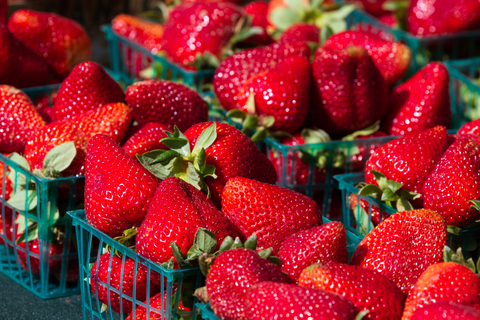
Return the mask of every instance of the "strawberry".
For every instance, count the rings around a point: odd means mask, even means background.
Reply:
[[[0,0],[0,24],[6,24],[8,19],[8,1],[6,0]]]
[[[163,315],[166,310],[168,304],[167,297],[165,293],[159,293],[151,297],[149,301],[145,301],[145,304],[150,306],[150,315],[146,308],[140,305],[137,305],[135,314],[132,312],[125,320],[161,320]],[[183,306],[181,299],[178,306],[178,312],[184,311],[188,311],[186,312],[192,311],[190,308]],[[154,308],[159,309],[160,313],[152,309]]]
[[[409,67],[412,56],[410,49],[404,44],[385,40],[369,32],[355,31],[345,31],[332,36],[325,42],[325,46],[337,50],[345,49],[349,46],[360,46],[366,49],[383,76],[388,86],[390,87],[400,80]]]
[[[471,270],[465,266],[454,262],[441,262],[430,266],[421,274],[407,298],[403,315],[402,320],[409,320],[415,311],[427,305],[442,301],[458,303],[462,305],[475,307],[480,311],[480,278]]]
[[[197,229],[201,227],[209,230],[216,235],[218,247],[225,237],[229,236],[236,237],[236,231],[232,224],[218,211],[213,203],[200,191],[190,184],[176,177],[168,177],[160,183],[148,209],[146,218],[142,223],[137,234],[136,249],[139,254],[157,263],[167,263],[173,256],[170,243],[175,242],[180,248],[183,255],[187,254],[188,250],[192,247]]]
[[[341,263],[331,262],[332,263],[314,264],[303,270],[300,276],[299,284],[306,287],[318,289],[337,294],[342,296],[354,304],[359,311],[367,310],[369,311],[363,319],[367,320],[400,320],[403,310],[405,300],[405,296],[395,283],[380,273],[375,271],[359,267]]]
[[[28,140],[36,129],[40,129],[45,126],[45,123],[39,114],[36,112],[33,104],[26,94],[15,88],[8,85],[0,85],[0,123],[2,123],[2,128],[0,131],[0,152],[5,153],[17,152],[22,153]]]
[[[141,19],[137,17],[125,14],[118,14],[112,21],[112,28],[114,32],[147,49],[153,54],[157,54],[161,51],[162,47],[161,43],[164,31],[162,24]]]
[[[247,292],[247,315],[249,320],[274,319],[282,320],[285,319],[302,319],[335,320],[353,320],[358,312],[354,305],[349,301],[339,295],[324,291],[310,288],[301,287],[293,284],[280,283],[265,281],[254,286]]]
[[[407,294],[411,291],[418,278],[430,265],[440,262],[443,256],[442,252],[447,240],[446,224],[442,217],[433,211],[421,209],[409,211],[399,212],[386,219],[375,228],[361,241],[351,259],[350,264],[378,271],[397,284],[402,291]]]
[[[91,55],[91,42],[85,29],[73,20],[63,17],[53,13],[45,13],[22,9],[15,11],[10,18],[8,22],[8,28],[16,38],[40,57],[44,58],[51,69],[56,74],[61,77],[65,77],[79,63],[89,60]]]
[[[54,105],[56,119],[59,120],[72,117],[86,111],[100,107],[106,104],[118,102],[124,102],[125,96],[121,88],[104,70],[101,66],[94,62],[86,62],[77,65],[63,82],[56,97]]]
[[[379,144],[373,143],[366,146],[358,146],[358,152],[351,154],[349,162],[351,167],[351,172],[360,172],[364,170],[364,166],[367,161],[382,145],[382,143]],[[378,138],[387,136],[387,134],[378,130],[372,133],[364,135],[353,135],[353,140],[360,140]],[[350,138],[344,138],[341,140],[351,140]]]
[[[263,1],[253,1],[245,5],[243,9],[247,15],[251,17],[251,23],[252,27],[258,27],[262,29],[262,32],[251,37],[245,40],[245,42],[257,45],[267,45],[273,42],[273,40],[267,32],[267,29],[269,25],[267,18],[268,3]]]
[[[7,242],[4,240],[13,241],[14,226],[14,220],[13,211],[10,207],[4,206],[4,210],[0,214],[0,245],[3,245]]]
[[[389,142],[377,150],[370,158],[367,162],[365,170],[365,182],[368,184],[377,184],[376,180],[370,170],[378,171],[385,175],[387,179],[402,183],[405,190],[423,194],[424,184],[428,176],[433,170],[447,148],[451,142],[446,129],[440,126],[418,133],[413,133]],[[421,205],[423,202],[423,197],[417,200],[416,204]]]
[[[196,123],[203,122],[208,120],[208,104],[201,98],[199,94],[184,85],[168,81],[145,80],[134,84],[128,87],[126,93],[126,99],[127,103],[132,110],[132,116],[141,126],[149,122],[159,122],[168,126],[172,130],[175,125],[182,131],[187,129]]]
[[[413,320],[480,320],[480,310],[472,307],[458,304],[451,302],[440,301],[436,303],[430,304],[421,308],[416,310],[412,315],[410,319]]]
[[[40,275],[42,268],[43,268],[40,262],[40,247],[43,251],[45,247],[41,246],[38,238],[28,241],[28,253],[29,261],[27,261],[27,252],[26,250],[27,242],[18,243],[16,251],[18,262],[23,269],[33,275]],[[61,269],[62,263],[62,257],[64,250],[64,243],[47,243],[48,253],[48,273],[53,274],[57,272]]]
[[[289,282],[289,278],[282,273],[280,267],[265,259],[260,257],[255,251],[241,248],[241,249],[228,250],[222,253],[216,258],[211,267],[207,276],[206,285],[210,304],[216,315],[222,319],[228,320],[239,319],[247,319],[247,315],[248,309],[246,301],[247,295],[247,290],[254,285],[264,281],[285,282]]]
[[[453,34],[465,31],[479,29],[480,27],[479,21],[480,17],[480,3],[475,0],[446,0],[434,1],[412,0],[409,5],[407,15],[407,30],[412,34],[418,37],[422,37],[443,34]]]
[[[325,263],[332,262],[348,263],[348,257],[346,237],[346,230],[342,223],[336,222],[330,222],[320,226],[298,232],[288,237],[282,242],[278,251],[278,256],[282,262],[282,271],[288,275],[293,281],[298,282],[300,274],[305,268],[315,263]]]
[[[4,198],[6,202],[7,201],[8,201],[13,190],[14,185],[10,179],[8,175],[10,171],[9,167],[5,168],[4,161],[0,162],[0,198]],[[8,157],[8,153],[4,155]],[[0,230],[1,232],[1,227]]]
[[[390,98],[391,106],[384,120],[383,125],[385,132],[394,135],[404,135],[408,133],[417,132],[432,128],[439,125],[450,127],[452,119],[450,104],[449,87],[449,76],[448,71],[444,64],[437,62],[431,62],[419,71],[408,80],[393,90]]]
[[[370,209],[371,213],[370,219],[373,225],[373,226],[377,226],[380,222],[384,220],[391,215],[384,211],[382,215],[379,207],[372,205],[371,207],[367,200],[360,199],[360,206],[368,216],[369,211]],[[351,194],[349,197],[349,209],[356,214],[359,209],[358,204],[359,196],[356,194]]]
[[[480,119],[476,119],[478,120],[471,121],[466,123],[458,130],[457,134],[471,134],[480,135]]]
[[[85,212],[88,222],[111,237],[121,235],[123,231],[134,226],[140,226],[145,217],[150,201],[153,197],[159,182],[156,178],[125,152],[109,137],[101,134],[91,138],[88,144],[85,174]]]
[[[253,94],[256,114],[260,116],[273,116],[275,121],[271,129],[274,131],[283,131],[289,133],[293,133],[302,126],[307,115],[308,109],[308,99],[310,80],[310,61],[305,57],[297,56],[293,56],[282,61],[268,71],[263,72],[256,75],[247,80],[239,90],[239,97],[238,101],[243,111],[248,111],[248,98]]]
[[[312,125],[323,129],[329,133],[350,133],[370,126],[383,117],[387,110],[388,104],[388,88],[378,69],[365,49],[358,47],[351,46],[345,49],[335,50],[327,46],[317,50],[312,64],[314,84],[312,88],[312,97],[310,103],[311,107],[308,119]]]
[[[28,49],[11,34],[7,27],[0,23],[0,84],[7,84],[19,88],[25,88],[46,85],[49,80],[49,76],[48,67],[46,63],[42,58],[37,56],[35,53]]]
[[[146,268],[142,265],[136,265],[136,261],[128,257],[123,258],[108,252],[101,255],[99,259],[94,263],[90,271],[91,273],[90,284],[93,294],[97,296],[98,301],[107,305],[114,311],[123,314],[127,314],[132,311],[134,300],[133,302],[125,297],[143,301],[147,298],[149,280]],[[152,283],[150,283],[150,296],[158,293],[160,288]],[[119,295],[113,288],[121,291],[123,295],[121,308],[120,304],[120,299]]]
[[[306,196],[286,188],[241,177],[236,177],[229,179],[222,193],[222,211],[236,227],[243,241],[255,233],[258,239],[258,249],[262,250],[272,247],[275,255],[278,251],[282,242],[291,235],[300,231],[309,229],[322,224],[322,215],[320,209],[314,201]]]
[[[131,156],[134,157],[138,154],[143,154],[149,151],[160,149],[164,149],[167,147],[159,141],[167,136],[164,131],[168,130],[168,127],[160,123],[154,122],[150,122],[141,127],[141,129],[131,136],[125,143],[122,148]]]
[[[284,42],[291,41],[302,41],[309,42],[320,43],[320,29],[316,25],[304,23],[297,23],[292,25],[287,29],[283,32],[279,40]]]
[[[376,17],[380,17],[388,13],[390,11],[385,10],[383,7],[384,3],[388,1],[389,0],[358,0],[355,2],[358,2],[361,6],[364,11]]]

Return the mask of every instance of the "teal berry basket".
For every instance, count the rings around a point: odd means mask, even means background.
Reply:
[[[361,239],[372,230],[375,226],[372,220],[372,213],[376,217],[374,220],[382,221],[397,212],[393,207],[388,206],[380,201],[369,196],[359,196],[358,191],[357,184],[365,181],[363,173],[353,173],[351,174],[344,174],[335,176],[335,179],[339,182],[339,186],[342,193],[342,220],[347,230],[352,233],[357,237]],[[465,257],[471,256],[473,252],[478,250],[477,245],[480,245],[480,226],[469,229],[463,229],[459,234],[448,233],[448,246],[455,249],[461,247]],[[365,208],[368,204],[368,210],[355,205],[362,200]]]
[[[111,67],[114,73],[120,75],[120,79],[124,84],[128,86],[136,81],[155,78],[154,79],[168,80],[175,82],[180,82],[194,89],[198,92],[204,91],[206,84],[210,83],[216,70],[204,70],[196,71],[188,70],[176,64],[161,56],[157,55],[121,36],[114,33],[110,25],[103,25],[100,29],[104,32],[109,45]],[[150,67],[148,76],[140,72]]]
[[[76,177],[49,179],[37,177],[10,159],[0,154],[1,183],[0,188],[1,212],[0,223],[0,271],[10,278],[42,299],[47,299],[77,294],[81,291],[78,282],[78,260],[75,241],[75,233],[71,225],[71,218],[65,214],[68,210],[72,210],[82,204],[84,177]],[[22,233],[24,240],[20,241]]]
[[[201,314],[201,318],[203,319],[210,320],[221,320],[221,319],[217,317],[211,308],[209,304],[197,303],[196,305]]]
[[[128,303],[132,304],[132,318],[141,320],[153,317],[166,320],[190,317],[196,312],[195,299],[190,310],[180,310],[179,304],[187,296],[191,297],[194,290],[204,284],[204,278],[199,268],[173,270],[164,268],[141,256],[131,249],[111,238],[88,223],[83,209],[67,213],[72,217],[77,236],[80,271],[80,282],[83,319],[126,319],[128,314],[123,315],[112,310],[110,298],[103,307],[98,295],[99,289],[108,292],[109,297],[116,295],[120,305],[119,310],[123,310],[123,304]],[[136,283],[133,289],[133,293],[127,293],[122,287],[124,282],[120,280],[120,289],[112,286],[110,278],[112,258],[115,251],[121,254],[121,263],[124,265],[127,258],[132,260],[135,266],[133,275],[133,279],[137,279],[137,273],[141,268],[146,276],[146,298],[141,300],[137,299]],[[104,252],[108,252],[109,265],[107,278],[109,279],[106,283],[99,279],[95,284],[97,295],[92,292],[90,283],[93,275],[90,268],[100,257]],[[151,279],[156,275],[161,275],[157,290],[161,302],[153,306],[147,302],[154,296],[151,292]],[[134,316],[140,307],[147,312],[144,317],[138,318]],[[109,251],[104,250],[108,245],[112,249]],[[125,276],[123,267],[121,277]]]
[[[406,44],[412,50],[412,61],[406,75],[407,78],[413,74],[431,61],[445,61],[471,58],[480,55],[480,47],[477,45],[480,40],[480,30],[457,33],[458,34],[433,36],[420,38],[413,35],[401,29],[391,28],[384,24],[374,17],[360,10],[354,10],[347,19],[348,28],[354,30],[361,30],[372,31],[389,40],[395,40]]]

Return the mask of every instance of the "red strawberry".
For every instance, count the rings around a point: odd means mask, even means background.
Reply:
[[[159,122],[168,126],[172,131],[175,124],[182,132],[197,123],[203,122],[208,120],[208,104],[201,98],[199,94],[184,85],[167,81],[148,80],[135,83],[127,88],[126,95],[126,99],[127,103],[132,110],[132,116],[141,126],[149,122]]]
[[[121,88],[104,70],[101,66],[94,62],[87,62],[77,65],[63,82],[60,88],[54,104],[55,114],[56,119],[59,120],[72,117],[86,111],[94,109],[106,104],[118,102],[124,102],[125,96]]]
[[[9,171],[10,173],[10,168],[8,167],[5,169],[4,161],[0,162],[0,198],[4,198],[6,202],[7,201],[8,201],[10,197],[10,195],[13,191],[13,186],[14,186],[12,182],[8,176]],[[5,154],[6,157],[9,154]],[[0,230],[1,232],[1,228],[0,226]]]
[[[385,40],[369,32],[355,31],[344,31],[330,37],[325,43],[325,47],[329,47],[336,50],[340,50],[345,49],[349,46],[360,46],[366,49],[383,76],[388,86],[392,86],[401,79],[409,67],[412,56],[410,49],[404,44]]]
[[[8,1],[6,0],[0,0],[0,24],[4,24],[4,26],[7,22],[8,16]]]
[[[13,236],[14,230],[13,230],[15,223],[14,221],[15,219],[13,215],[13,211],[10,207],[4,206],[4,213],[3,210],[0,213],[0,245],[4,245],[6,243],[5,239],[9,241],[14,241]]]
[[[328,47],[318,48],[312,65],[314,84],[312,88],[312,93],[310,113],[308,119],[311,124],[323,129],[329,133],[349,133],[366,128],[382,118],[388,108],[388,88],[378,69],[365,49],[351,46],[345,49],[335,50]]]
[[[267,29],[269,25],[267,17],[268,3],[263,1],[252,1],[244,6],[243,8],[247,15],[251,16],[252,21],[251,22],[252,27],[257,27],[262,28],[262,33],[251,37],[245,40],[245,42],[250,43],[257,45],[267,45],[273,42],[273,40],[267,32]]]
[[[442,302],[433,303],[416,310],[412,315],[410,319],[413,320],[480,320],[480,310],[472,307],[458,304],[451,302],[440,301]]]
[[[283,32],[279,40],[284,42],[289,41],[302,41],[309,42],[320,43],[320,29],[316,25],[304,23],[299,23],[291,25],[288,29]]]
[[[378,271],[397,284],[404,293],[409,293],[419,277],[429,266],[442,260],[443,256],[443,250],[447,240],[446,224],[441,216],[430,210],[421,209],[418,210],[399,212],[386,219],[375,228],[361,241],[351,259],[350,264]]]
[[[40,263],[40,250],[41,246],[38,238],[28,241],[29,258],[27,262],[27,252],[26,250],[27,242],[22,242],[17,244],[16,255],[17,253],[18,262],[23,269],[33,275],[40,275],[41,271],[43,267]],[[64,243],[48,243],[48,253],[48,273],[53,274],[57,272],[61,269],[62,263],[62,257],[64,250]],[[42,252],[44,249],[43,244],[42,246]]]
[[[435,1],[413,0],[409,4],[407,16],[407,30],[414,35],[420,37],[443,34],[453,34],[461,32],[480,28],[479,20],[480,18],[480,3],[475,0],[439,0]]]
[[[346,230],[342,223],[336,221],[298,232],[288,237],[282,242],[278,251],[278,256],[282,262],[282,271],[288,275],[293,281],[298,282],[300,274],[305,268],[315,263],[324,263],[333,262],[348,263],[348,257],[346,237]]]
[[[21,42],[39,56],[45,59],[51,69],[60,77],[64,77],[79,63],[89,60],[91,55],[91,42],[84,28],[73,20],[58,15],[53,13],[45,13],[28,10],[18,10],[13,13],[8,22],[8,28],[14,35]]]
[[[155,122],[151,122],[146,124],[126,141],[122,148],[131,156],[134,157],[138,154],[143,154],[149,151],[166,148],[164,144],[160,142],[161,139],[167,137],[165,131],[170,129],[168,127],[160,123]]]
[[[306,196],[289,189],[241,177],[230,178],[225,187],[222,194],[222,211],[237,228],[243,241],[255,233],[258,239],[258,251],[272,247],[275,255],[278,251],[282,242],[291,235],[297,232],[315,227],[322,224],[322,214],[316,203]]]
[[[352,172],[360,172],[364,170],[364,166],[367,161],[382,145],[382,143],[376,144],[378,143],[373,143],[366,146],[358,146],[358,153],[352,153],[350,157],[350,164]],[[352,140],[360,140],[377,138],[381,137],[385,137],[388,135],[381,131],[375,131],[374,133],[366,135],[356,135]]]
[[[388,0],[357,0],[356,2],[360,3],[364,11],[376,17],[379,17],[389,12],[383,8],[384,3]],[[352,2],[354,1],[350,1],[348,2]]]
[[[271,129],[275,131],[283,131],[289,133],[293,133],[302,126],[307,115],[308,109],[308,99],[310,80],[310,62],[306,57],[298,56],[293,56],[282,61],[268,71],[259,73],[246,81],[239,91],[239,97],[238,101],[241,106],[243,111],[248,111],[247,102],[251,94],[254,94],[255,110],[257,115],[262,116],[273,116],[275,121]]]
[[[7,85],[0,85],[0,122],[2,125],[2,129],[0,129],[0,152],[5,153],[17,152],[18,153],[23,153],[27,141],[36,129],[40,129],[46,125],[41,117],[36,111],[31,101],[26,94],[15,88]]]
[[[383,125],[385,132],[394,135],[404,135],[408,133],[417,132],[432,128],[439,125],[450,127],[452,117],[450,105],[449,86],[449,76],[447,68],[441,63],[437,62],[431,62],[419,71],[410,79],[394,89],[390,98],[391,106],[384,120]]]
[[[269,282],[262,282],[252,287],[247,294],[247,315],[249,320],[274,319],[282,320],[291,319],[302,319],[335,320],[353,320],[358,312],[354,305],[346,299],[336,294],[315,289],[302,287],[292,284]]]
[[[151,297],[149,301],[145,301],[145,304],[150,306],[150,312],[149,316],[146,308],[140,305],[137,305],[135,314],[131,313],[125,320],[162,320],[168,304],[167,297],[165,291],[164,293],[159,293],[152,297]],[[192,311],[190,308],[183,306],[181,299],[178,306],[178,312],[185,311]],[[161,311],[160,314],[151,308],[155,308]],[[170,305],[172,304],[170,301]]]
[[[149,50],[152,54],[156,54],[160,52],[162,48],[161,42],[163,37],[164,29],[161,24],[141,19],[137,17],[125,14],[118,14],[112,21],[112,28],[114,32],[129,39],[131,41]]]
[[[38,57],[35,53],[28,49],[11,34],[7,27],[0,23],[0,84],[7,84],[15,87],[22,88],[32,87],[45,85],[48,83],[49,77],[48,67],[46,63],[42,58]]]
[[[409,320],[415,311],[427,305],[442,301],[458,303],[467,306],[475,307],[480,311],[480,278],[471,270],[465,266],[454,262],[442,262],[430,266],[422,273],[409,295],[406,301],[405,308],[402,320]]]
[[[299,284],[303,286],[322,290],[340,295],[352,302],[359,311],[367,310],[369,311],[363,319],[368,320],[400,320],[403,310],[405,300],[405,296],[395,283],[383,275],[375,271],[355,266],[351,266],[342,263],[330,262],[332,263],[314,264],[307,268],[301,273]]]
[[[94,263],[90,271],[91,273],[90,283],[93,294],[96,295],[99,301],[107,305],[114,311],[123,314],[127,314],[131,312],[133,307],[133,302],[125,297],[143,301],[147,298],[148,290],[148,275],[145,267],[139,264],[135,268],[136,261],[128,257],[122,258],[108,252],[101,255],[99,259]],[[158,293],[160,288],[152,283],[150,283],[150,296]],[[120,298],[118,293],[112,289],[121,290],[123,295],[122,302],[122,309],[120,306]]]
[[[111,237],[121,235],[123,231],[134,226],[140,226],[146,215],[147,209],[158,185],[158,180],[135,160],[122,150],[110,137],[100,134],[90,139],[88,144],[85,175],[85,211],[88,222]]]
[[[247,294],[247,290],[254,285],[264,281],[289,282],[289,278],[282,273],[280,267],[267,260],[260,257],[255,251],[247,249],[233,249],[221,253],[215,260],[209,271],[206,281],[206,286],[211,306],[217,316],[224,320],[247,319],[248,308],[246,302]]]
[[[480,119],[476,119],[478,120],[471,121],[465,124],[458,130],[457,134],[471,134],[480,135]]]
[[[212,231],[218,240],[218,247],[226,236],[236,237],[236,232],[233,226],[203,193],[190,184],[176,177],[168,177],[160,183],[148,209],[146,217],[139,228],[136,240],[136,249],[139,254],[159,264],[167,262],[173,257],[172,249],[170,243],[174,242],[178,245],[185,256],[194,243],[195,235],[199,227]]]

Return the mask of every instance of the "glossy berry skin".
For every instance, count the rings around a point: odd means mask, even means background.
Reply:
[[[427,305],[442,301],[448,302],[452,302],[467,306],[471,306],[480,310],[480,278],[475,273],[465,266],[452,262],[440,262],[440,263],[432,265],[425,270],[419,278],[409,295],[406,301],[405,308],[402,320],[409,320],[415,311]]]
[[[430,304],[421,308],[416,310],[412,315],[410,319],[413,320],[480,320],[480,310],[469,306],[458,304],[451,302],[440,301],[436,303]]]
[[[167,126],[172,130],[175,125],[183,132],[195,124],[201,122],[208,121],[208,104],[202,99],[198,93],[183,85],[168,81],[146,80],[134,84],[128,87],[126,93],[126,100],[128,105],[132,110],[133,118],[141,125],[151,122],[159,122]]]
[[[480,135],[480,119],[476,119],[478,120],[471,121],[465,124],[458,130],[457,134],[473,134]]]
[[[388,86],[391,87],[400,80],[407,70],[410,64],[412,54],[409,48],[404,44],[385,40],[376,35],[369,32],[355,31],[345,31],[334,35],[325,42],[325,46],[337,50],[341,50],[351,46],[360,46],[366,49],[385,80]]]
[[[473,0],[439,0],[435,1],[427,0],[412,0],[409,5],[407,13],[407,30],[412,34],[419,37],[424,37],[443,34],[454,34],[465,31],[480,29],[479,21],[480,17],[480,2]]]
[[[204,179],[211,192],[212,201],[219,207],[222,200],[221,196],[225,185],[230,178],[237,177],[243,177],[273,184],[277,181],[277,176],[274,168],[268,159],[257,147],[252,141],[237,129],[227,124],[220,123],[216,123],[217,133],[217,138],[213,144],[205,150],[207,155],[206,164],[215,166],[217,178],[208,177]],[[192,150],[200,134],[212,124],[212,122],[205,122],[193,126],[184,133],[188,139]]]
[[[273,116],[275,121],[271,129],[273,131],[283,131],[289,133],[293,133],[303,125],[308,111],[310,76],[310,61],[305,57],[298,56],[288,58],[280,62],[274,67],[268,71],[260,73],[246,81],[240,90],[239,95],[239,102],[242,110],[247,112],[247,103],[249,96],[253,93],[255,96],[255,110],[257,115],[262,116]]]
[[[122,235],[123,231],[134,226],[140,226],[146,215],[148,207],[159,183],[157,179],[124,151],[109,137],[102,134],[99,134],[90,139],[88,144],[85,175],[85,211],[88,222],[111,237]]]
[[[351,259],[350,264],[378,271],[394,282],[406,295],[410,292],[420,275],[431,265],[443,260],[443,249],[446,244],[447,239],[446,224],[442,217],[433,211],[422,209],[409,211],[399,212],[386,219],[375,228],[361,241]]]
[[[419,71],[408,80],[393,90],[390,97],[391,105],[382,125],[384,129],[384,131],[392,135],[404,135],[409,133],[418,132],[440,125],[449,128],[451,124],[452,118],[450,103],[449,86],[449,76],[448,71],[444,64],[437,62],[431,62]]]
[[[358,2],[360,3],[363,10],[368,13],[376,17],[380,17],[392,11],[383,10],[383,4],[387,1],[385,0],[359,0]],[[352,1],[347,1],[350,2],[354,2]]]
[[[114,32],[147,49],[152,53],[156,54],[160,52],[162,48],[161,44],[164,31],[164,27],[159,23],[144,20],[134,16],[125,14],[118,14],[112,21],[112,28]]]
[[[77,115],[83,112],[97,108],[109,103],[124,102],[125,96],[122,89],[113,79],[101,66],[94,62],[87,62],[77,65],[63,82],[60,88],[54,103],[55,117],[59,120]]]
[[[172,302],[169,303],[167,300],[167,296],[165,292],[163,293],[161,292],[151,297],[149,301],[145,301],[145,304],[150,306],[150,317],[148,316],[148,312],[146,308],[141,305],[137,305],[135,314],[131,313],[125,320],[134,320],[132,319],[141,320],[162,320],[164,313],[170,304],[172,306]],[[178,306],[178,312],[185,311],[192,311],[190,308],[183,306],[181,299]],[[159,310],[164,311],[160,314],[151,308],[155,308]]]
[[[294,41],[302,41],[309,42],[320,43],[320,29],[315,25],[304,23],[299,23],[291,25],[288,29],[283,32],[279,40],[283,42]]]
[[[44,58],[51,69],[55,74],[61,77],[65,77],[79,63],[89,60],[91,55],[91,42],[86,31],[81,25],[70,19],[51,13],[38,12],[31,10],[18,10],[13,13],[8,22],[8,28],[16,38],[40,57]]]
[[[16,249],[17,259],[18,262],[23,269],[33,275],[40,275],[41,271],[43,267],[40,263],[40,257],[39,259],[40,251],[41,246],[38,238],[28,241],[29,257],[27,261],[27,252],[26,250],[27,242],[22,242],[16,245],[19,247]],[[48,246],[48,274],[52,274],[57,273],[61,269],[64,249],[64,244],[55,243],[57,244],[49,243]],[[44,250],[42,247],[42,251]]]
[[[389,179],[403,184],[402,188],[406,190],[415,192],[423,195],[424,184],[427,178],[433,170],[445,151],[452,142],[445,128],[440,126],[418,133],[413,133],[394,140],[386,144],[377,150],[370,158],[367,162],[365,169],[365,182],[368,184],[378,184],[370,170],[379,171]],[[415,204],[422,205],[423,201],[423,197],[415,201]],[[400,167],[394,164],[402,164]]]
[[[244,241],[255,232],[257,239],[257,249],[261,250],[272,247],[273,255],[277,253],[283,241],[293,234],[322,224],[322,214],[316,202],[304,195],[286,188],[240,177],[229,179],[224,189],[222,196],[222,211],[236,227]]]
[[[165,131],[170,129],[166,126],[157,122],[151,122],[146,124],[138,131],[129,138],[125,143],[122,148],[131,156],[135,158],[136,154],[143,154],[149,151],[166,148],[164,144],[159,141],[166,137]]]
[[[424,190],[424,208],[435,211],[444,217],[447,224],[459,227],[463,227],[480,218],[480,212],[476,209],[471,208],[470,200],[480,199],[480,147],[473,139],[466,138],[458,138],[445,152],[435,168],[425,181]]]
[[[301,273],[300,278],[299,285],[322,290],[340,295],[352,302],[359,311],[369,310],[369,313],[363,318],[366,320],[400,320],[403,312],[403,308],[406,296],[402,292],[395,283],[383,275],[375,271],[342,263],[330,262],[332,263],[314,264],[307,268]]]
[[[248,289],[258,283],[266,281],[279,282],[289,282],[289,278],[281,272],[280,267],[267,260],[260,257],[255,251],[241,248],[225,251],[218,256],[215,260],[209,271],[206,281],[206,286],[211,306],[217,316],[225,320],[247,320],[248,305],[246,301]]]
[[[304,269],[315,263],[326,263],[331,262],[348,263],[348,257],[346,237],[346,230],[342,223],[335,221],[319,226],[298,232],[286,238],[281,244],[277,255],[282,262],[282,271],[288,275],[292,280],[298,283],[299,277],[303,269]]]
[[[312,65],[314,82],[312,88],[309,113],[308,118],[310,124],[326,131],[330,134],[349,133],[368,127],[383,117],[388,107],[388,89],[385,81],[366,50],[360,47],[350,47],[340,50],[335,50],[328,47],[320,47],[316,52]]]
[[[157,263],[167,262],[173,255],[170,243],[174,242],[178,245],[185,256],[194,243],[195,234],[200,226],[214,233],[217,239],[217,247],[219,247],[224,238],[228,236],[235,238],[237,234],[234,227],[228,220],[203,193],[188,183],[176,177],[169,177],[160,183],[148,209],[146,217],[139,228],[136,240],[136,249],[139,254]]]
[[[257,35],[252,36],[244,41],[253,44],[260,46],[263,45],[267,45],[273,42],[273,40],[267,32],[267,28],[269,24],[267,19],[268,3],[263,1],[252,1],[244,6],[243,9],[247,15],[251,16],[251,27],[258,27],[262,29],[262,33]]]
[[[33,104],[26,94],[11,86],[7,85],[0,85],[0,122],[2,126],[0,130],[0,152],[5,153],[13,153],[11,152],[23,153],[27,141],[35,131],[45,126],[45,122],[35,109]]]
[[[99,259],[94,263],[90,271],[91,273],[90,284],[93,294],[96,295],[99,301],[109,306],[113,311],[124,314],[131,313],[133,306],[132,301],[125,298],[122,299],[122,310],[120,304],[120,295],[112,289],[114,288],[122,292],[126,296],[143,302],[146,299],[148,291],[148,275],[146,270],[140,263],[135,270],[135,260],[128,257],[119,257],[108,252],[101,255]],[[160,288],[150,282],[150,296],[158,293]],[[136,290],[134,291],[134,283],[135,283]],[[137,294],[134,298],[134,292]]]

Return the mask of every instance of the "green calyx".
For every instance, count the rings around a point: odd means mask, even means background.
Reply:
[[[179,178],[191,184],[206,194],[210,198],[210,191],[204,180],[207,177],[217,178],[214,166],[206,164],[206,149],[214,143],[217,137],[216,127],[216,123],[214,123],[203,131],[198,138],[193,150],[191,150],[189,141],[184,134],[180,132],[176,125],[173,133],[165,131],[168,137],[164,138],[160,140],[169,150],[160,149],[151,151],[141,155],[136,155],[139,162],[149,171],[161,180],[174,176]]]
[[[407,29],[406,25],[407,19],[407,12],[409,4],[409,1],[403,0],[390,0],[385,2],[382,6],[383,10],[391,11],[394,15],[397,22],[397,26],[398,28],[406,31]]]
[[[62,177],[61,173],[69,167],[75,158],[77,153],[74,141],[71,141],[58,145],[49,151],[46,155],[43,162],[43,172],[40,174],[44,177],[49,178],[55,178]]]
[[[350,141],[354,140],[359,137],[366,136],[368,136],[376,132],[380,129],[380,121],[377,121],[372,125],[368,127],[354,132],[342,138],[342,141]],[[345,157],[356,155],[360,153],[360,149],[356,146],[352,146],[351,148],[342,148],[341,151],[343,153]]]
[[[462,252],[462,248],[460,247],[455,251],[454,251],[446,245],[444,248],[444,262],[454,262],[467,267],[468,268],[473,272],[479,275],[480,271],[480,257],[475,264],[472,258],[466,259],[464,257]]]
[[[302,162],[307,163],[312,163],[313,160],[316,167],[323,169],[327,168],[328,166],[330,154],[328,151],[322,150],[317,150],[311,147],[302,147],[300,150],[300,154],[299,156]],[[328,133],[321,129],[310,129],[304,128],[301,133],[302,137],[306,144],[313,145],[322,143],[331,142],[331,138]],[[331,161],[332,161],[331,165],[335,168],[343,167],[345,163],[345,158],[341,150],[334,150]]]
[[[138,232],[138,228],[137,227],[133,227],[133,228],[123,231],[122,235],[120,236],[115,237],[114,240],[134,251],[135,251],[136,236]],[[122,253],[115,249],[114,251],[113,249],[113,254],[118,257],[122,257]],[[110,252],[113,248],[109,245],[106,245],[106,251]]]

